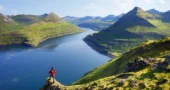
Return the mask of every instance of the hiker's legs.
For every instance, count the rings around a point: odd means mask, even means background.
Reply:
[[[55,82],[55,76],[53,76],[53,82]]]

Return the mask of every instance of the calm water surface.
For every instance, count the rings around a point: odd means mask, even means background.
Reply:
[[[96,32],[90,29],[85,29],[84,27],[85,32],[77,34],[71,35],[66,36],[49,40],[41,44],[39,47],[35,48],[23,46],[10,46],[2,48],[0,48],[0,90],[37,90],[44,85],[45,81],[48,76],[48,72],[51,67],[53,66],[56,70],[57,72],[56,79],[60,82],[66,85],[70,84],[78,79],[82,76],[87,72],[102,64],[103,64],[109,60],[110,60],[110,58],[95,51],[90,47],[83,41],[83,38],[90,34]]]

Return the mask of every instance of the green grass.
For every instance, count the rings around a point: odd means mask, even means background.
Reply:
[[[10,16],[10,18],[11,18],[16,22],[24,26],[27,25],[28,25],[39,22],[45,18],[44,16],[32,15],[27,15],[21,14],[23,15]]]
[[[45,40],[49,39],[50,38],[62,36],[64,35],[78,33],[83,31],[81,30],[77,27],[73,25],[68,23],[64,23],[60,24],[52,23],[41,22],[39,23],[38,23],[27,26],[20,30],[5,32],[1,34],[0,35],[1,39],[0,40],[0,45],[18,44],[20,43],[22,44],[24,43],[35,47],[39,45],[39,44]]]
[[[102,49],[106,51],[105,52],[114,54],[115,53],[122,53],[126,52],[131,49],[135,47],[141,43],[147,40],[155,40],[160,39],[167,36],[170,36],[170,23],[166,23],[162,21],[162,16],[160,15],[153,15],[146,12],[140,8],[136,7],[121,18],[114,24],[110,27],[106,29],[105,29],[97,34],[96,34],[86,37],[85,42],[86,40],[88,44],[90,42],[92,47],[94,48],[99,47],[102,51]],[[98,51],[99,51],[99,49],[95,49]]]
[[[91,90],[103,90],[101,89],[108,90],[126,90],[124,89],[131,90],[162,90],[166,90],[170,88],[169,83],[170,85],[170,74],[167,70],[161,71],[155,70],[154,72],[153,67],[149,67],[144,69],[143,69],[137,72],[133,72],[118,74],[114,76],[111,76],[94,81],[86,84],[76,85],[68,86],[62,89],[71,90],[82,90],[86,89]]]
[[[15,30],[17,30],[23,28],[23,26],[19,24],[15,23],[0,23],[0,34],[4,32]]]
[[[113,75],[103,78],[98,79],[88,83],[83,84],[79,84],[75,85],[64,86],[57,82],[51,85],[52,86],[57,86],[61,88],[61,90],[154,90],[167,90],[170,88],[169,83],[170,85],[170,75],[169,68],[170,64],[166,63],[168,65],[165,65],[166,59],[164,58],[140,58],[143,59],[148,60],[152,60],[152,62],[150,62],[148,66],[143,66],[145,67],[138,70],[139,71],[131,72],[122,73],[114,75]],[[159,66],[155,69],[155,64]],[[40,90],[46,90],[44,87]],[[160,44],[162,42],[161,40]]]
[[[43,22],[40,24],[34,24],[30,26],[28,26],[21,30],[22,31],[22,35],[23,33],[27,39],[27,42],[26,43],[33,46],[36,46],[43,41],[51,37],[57,37],[65,35],[70,34],[81,32],[81,30],[77,27],[71,24],[67,23],[58,24],[52,23],[47,23]]]
[[[132,60],[137,57],[139,56],[142,57],[156,57],[160,58],[158,57],[163,57],[169,54],[170,54],[170,47],[169,49],[170,43],[170,38],[164,38],[164,39],[156,41],[150,41],[146,42],[131,50],[114,59],[111,60],[107,63],[89,72],[84,76],[80,79],[74,83],[72,84],[83,84],[88,83],[95,80],[106,77],[122,73],[124,72],[125,65],[131,60]]]
[[[63,36],[65,35],[79,33],[84,31],[82,30],[76,26],[72,24],[67,23],[61,19],[56,15],[53,13],[51,13],[47,15],[49,16],[43,16],[27,15],[23,15],[11,16],[15,21],[19,22],[19,24],[11,20],[11,22],[5,22],[3,21],[5,17],[2,17],[2,21],[5,23],[0,24],[0,46],[8,45],[13,44],[27,44],[34,47],[38,46],[40,43],[46,40],[51,38]]]
[[[170,36],[170,34],[169,30],[170,24],[168,23],[164,23],[159,20],[149,20],[152,24],[156,26],[155,28],[151,27],[140,26],[136,26],[128,28],[127,29],[123,31],[124,30],[115,29],[117,30],[112,30],[112,32],[108,31],[104,32],[105,31],[100,32],[97,34],[92,35],[87,37],[86,38],[87,41],[94,41],[91,43],[96,43],[108,52],[117,53],[123,53],[135,47],[141,43],[147,40],[155,40],[160,39],[167,36]]]

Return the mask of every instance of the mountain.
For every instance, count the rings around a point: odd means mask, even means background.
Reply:
[[[78,19],[78,17],[70,16],[66,16],[62,18],[64,20],[70,23],[73,23],[74,20]]]
[[[10,18],[0,13],[0,33],[4,32],[5,31],[15,30],[20,28],[22,27]]]
[[[70,34],[78,33],[82,32],[82,30],[76,26],[71,24],[67,23],[59,17],[53,13],[49,13],[45,18],[38,22],[28,25],[25,26],[21,29],[11,31],[0,34],[0,46],[8,45],[13,44],[26,44],[35,47],[39,45],[42,42],[50,38],[57,37]]]
[[[147,10],[148,13],[155,14],[161,14],[161,12],[158,12],[160,11],[153,9]]]
[[[114,15],[109,15],[107,16],[103,18],[102,17],[102,21],[117,21],[115,20],[116,16]]]
[[[170,14],[170,10],[166,12],[161,14],[163,18],[162,19],[163,23],[164,22],[170,23],[170,17],[169,19]]]
[[[169,29],[170,24],[165,23],[163,22],[159,19],[157,19],[158,16],[153,15],[145,11],[138,7],[135,7],[135,8],[124,15],[116,22],[111,26],[109,28],[105,29],[98,33],[96,33],[92,35],[87,36],[84,40],[94,49],[102,53],[111,55],[116,56],[129,50],[140,44],[140,43],[149,39],[153,39],[153,40],[162,38],[165,36],[170,36]]]
[[[60,83],[56,81],[52,84],[52,80],[47,78],[46,83],[40,90],[46,90],[50,88],[53,90],[59,89],[60,90],[115,90],[122,90],[126,89],[135,90],[146,90],[144,89],[153,90],[151,89],[160,90],[165,90],[170,88],[169,84],[170,80],[169,74],[170,74],[170,47],[169,49],[170,43],[170,37],[167,37],[160,40],[152,41],[148,41],[143,43],[131,50],[123,54],[119,57],[115,58],[104,64],[87,73],[81,78],[79,80],[68,86],[65,86]]]
[[[47,15],[48,14],[38,15],[28,15],[23,14],[19,15],[14,15],[16,16],[12,15],[14,16],[8,16],[16,22],[23,25],[28,25],[39,22],[44,19]]]
[[[115,84],[121,80],[121,78],[119,78],[120,75],[133,74],[129,76],[131,76],[132,79],[132,77],[137,80],[133,80],[135,81],[141,80],[136,78],[143,78],[141,81],[146,84],[145,80],[143,79],[153,79],[156,74],[154,75],[153,75],[156,71],[158,75],[164,74],[160,72],[168,72],[168,70],[164,69],[159,69],[162,68],[158,66],[158,64],[165,63],[164,61],[157,61],[160,60],[162,58],[164,58],[168,55],[170,54],[170,47],[169,49],[170,41],[170,37],[169,37],[159,40],[155,40],[157,41],[150,40],[143,43],[131,50],[123,54],[119,57],[113,59],[101,66],[87,73],[80,79],[74,83],[72,84],[76,85],[79,84],[83,84],[91,82],[103,78],[104,80],[104,78],[109,82],[110,78],[108,81],[106,78],[106,77],[115,78],[113,83],[111,84]],[[139,60],[134,61],[135,59],[139,59],[138,58],[146,61],[143,62],[139,62]],[[160,79],[156,78],[154,80],[158,81]],[[155,62],[154,59],[152,58],[157,58]],[[149,61],[149,59],[153,59],[152,61]],[[163,73],[167,75],[170,73]],[[163,79],[165,77],[159,77]],[[168,78],[167,78],[169,82],[170,79]],[[135,65],[136,63],[136,66],[133,66],[133,64]],[[124,76],[122,76],[122,79],[123,79]],[[170,60],[170,56],[169,59],[167,60]],[[151,64],[149,65],[146,63]],[[166,64],[170,65],[169,63]],[[167,66],[163,67],[166,68]],[[128,79],[128,76],[127,78],[124,79]],[[152,81],[155,83],[157,82]],[[157,67],[155,66],[156,64],[157,66]],[[149,66],[152,65],[154,66]],[[164,60],[166,59],[162,59]],[[150,76],[151,74],[151,78]],[[161,63],[158,63],[159,62]],[[137,74],[137,77],[136,76]]]
[[[6,16],[0,13],[0,22],[3,23],[13,23],[14,21]]]
[[[80,17],[81,18],[69,16],[63,17],[64,20],[68,22],[72,23],[80,27],[90,28],[94,30],[99,30],[100,31],[110,26],[120,18],[122,16],[107,15],[109,16],[104,17],[96,16],[92,16],[94,17],[90,16]]]
[[[140,8],[139,7],[135,7],[134,9],[125,15],[116,22],[112,27],[115,28],[120,27],[118,28],[122,27],[120,28],[124,29],[134,26],[143,26],[150,27],[154,27],[154,25],[153,25],[148,21],[145,19],[153,19],[154,18],[153,15],[152,15],[148,13],[147,13]]]
[[[44,19],[45,22],[49,22],[60,23],[64,23],[64,21],[54,13],[53,12],[51,13],[46,17]]]

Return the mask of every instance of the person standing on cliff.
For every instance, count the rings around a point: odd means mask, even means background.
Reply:
[[[49,70],[50,78],[49,79],[53,78],[53,84],[55,81],[55,76],[56,72],[54,68],[52,67],[50,71]]]

